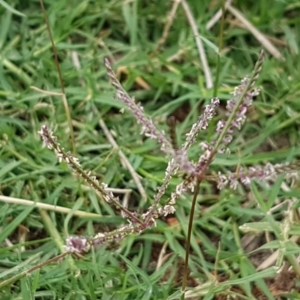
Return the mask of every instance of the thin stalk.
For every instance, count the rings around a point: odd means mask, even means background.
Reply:
[[[40,3],[47,29],[51,43],[52,47],[52,51],[55,59],[55,63],[57,70],[59,78],[61,88],[62,92],[62,96],[63,104],[65,109],[68,125],[69,127],[72,146],[73,151],[71,151],[75,154],[76,152],[75,145],[74,130],[73,132],[72,121],[70,111],[65,92],[64,84],[63,83],[61,71],[57,53],[54,43],[54,42],[51,30],[49,23],[44,5],[43,0],[40,0]]]
[[[191,238],[193,225],[193,221],[194,217],[195,209],[197,198],[199,192],[201,180],[198,180],[194,191],[192,203],[191,207],[191,211],[189,216],[188,231],[186,243],[186,251],[185,262],[183,279],[182,284],[182,292],[181,299],[184,299],[185,292],[186,288],[188,273],[188,266],[190,250]]]

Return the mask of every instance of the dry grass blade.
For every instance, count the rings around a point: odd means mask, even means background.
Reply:
[[[141,183],[139,177],[125,155],[124,154],[120,149],[118,145],[111,134],[110,133],[105,123],[101,118],[99,121],[99,125],[100,125],[106,137],[112,146],[113,148],[117,150],[122,162],[127,168],[131,174],[133,179],[135,182],[139,191],[140,195],[141,195],[143,200],[146,200],[147,198],[146,192]],[[81,69],[81,65],[77,53],[73,51],[72,54],[72,60],[76,69],[78,70]],[[83,87],[85,84],[84,80],[80,77],[80,82]],[[144,85],[142,86],[146,89],[150,89],[149,85]]]
[[[29,200],[28,200],[0,195],[0,201],[7,203],[24,205],[27,206],[35,206],[40,209],[48,210],[67,214],[71,212],[73,210],[68,208],[55,205],[45,204],[47,203],[36,202]],[[100,216],[101,215],[77,210],[73,212],[73,213],[74,216],[83,217],[90,217],[99,218]]]
[[[206,81],[206,85],[207,89],[211,89],[213,86],[212,78],[211,74],[204,49],[200,35],[198,31],[197,25],[193,15],[188,4],[185,0],[182,0],[181,4],[185,12],[187,18],[190,25],[195,38],[195,40],[200,58],[203,68]]]
[[[121,150],[107,128],[106,125],[102,119],[99,120],[99,125],[100,125],[105,135],[110,143],[113,147],[113,148],[117,150],[122,162],[127,168],[131,174],[144,201],[145,200],[147,199],[147,195],[140,181],[138,174],[137,174],[125,155]]]
[[[172,25],[175,18],[178,7],[181,1],[182,0],[174,0],[172,8],[168,16],[168,20],[166,24],[165,25],[164,30],[162,36],[157,45],[156,50],[157,51],[161,50],[160,49],[164,44],[165,43],[169,33],[169,31]]]
[[[232,6],[228,5],[227,7],[230,12],[240,21],[244,24],[247,28],[263,46],[277,59],[285,60],[281,54],[277,48],[267,39],[266,39],[264,35],[249,22],[242,14],[242,13]]]
[[[222,16],[222,9],[219,9],[213,16],[207,24],[206,27],[207,30],[210,30],[218,21]],[[227,7],[231,4],[232,0],[227,0],[229,1],[226,1],[224,8],[227,9]]]

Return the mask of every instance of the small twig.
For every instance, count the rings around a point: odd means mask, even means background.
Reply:
[[[189,6],[186,1],[187,0],[182,0],[182,2],[181,3],[191,27],[192,31],[194,35],[196,44],[198,49],[198,51],[203,68],[206,81],[206,88],[210,90],[213,86],[212,78],[210,70],[208,65],[206,56],[202,42],[200,35],[198,31],[196,20],[194,18]]]
[[[164,30],[162,36],[157,45],[156,50],[157,51],[161,50],[160,49],[164,44],[165,43],[169,33],[169,31],[172,25],[175,18],[178,7],[181,1],[182,0],[174,0],[171,11],[169,13],[167,22],[165,25]]]
[[[102,119],[101,120],[100,118],[99,123],[106,137],[114,149],[118,150],[118,153],[123,163],[127,168],[131,174],[133,179],[134,180],[141,195],[144,201],[145,200],[147,199],[147,195],[141,183],[138,175],[130,163],[127,158],[119,147],[111,134],[108,129],[106,125]]]

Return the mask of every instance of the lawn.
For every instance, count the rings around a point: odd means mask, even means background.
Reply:
[[[44,12],[38,0],[0,1],[0,299],[105,299],[300,299],[300,268],[298,264],[300,223],[299,205],[300,111],[299,49],[300,43],[300,5],[298,1],[231,1],[193,0],[172,1],[154,0],[44,1]],[[200,125],[193,133],[194,124]]]

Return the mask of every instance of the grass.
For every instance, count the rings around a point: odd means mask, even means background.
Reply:
[[[142,103],[147,113],[167,132],[167,117],[174,114],[179,121],[176,128],[178,141],[183,143],[186,133],[214,94],[214,87],[208,87],[191,27],[180,4],[176,12],[175,21],[160,52],[155,51],[172,7],[172,1],[141,1],[47,1],[45,5],[59,59],[74,136],[73,141],[64,102],[61,97],[52,94],[61,90],[49,37],[38,1],[14,1],[6,8],[0,0],[0,107],[1,111],[0,126],[0,225],[0,287],[0,299],[179,299],[182,279],[188,220],[191,208],[192,195],[187,194],[176,204],[176,215],[158,221],[156,227],[141,234],[129,236],[119,243],[110,243],[94,250],[81,259],[69,256],[24,276],[23,272],[62,253],[65,239],[68,235],[90,235],[111,230],[123,224],[124,219],[71,172],[66,164],[59,164],[54,153],[43,147],[37,132],[43,123],[49,125],[67,150],[75,150],[83,167],[97,173],[98,179],[117,189],[121,199],[128,202],[128,208],[142,212],[148,208],[164,175],[167,161],[159,151],[156,143],[140,135],[140,127],[129,112],[114,98],[104,65],[104,57],[114,57],[113,65],[127,91]],[[235,296],[239,299],[257,299],[262,294],[267,299],[284,299],[281,293],[286,292],[290,300],[300,298],[296,255],[300,252],[297,244],[299,233],[299,184],[280,177],[269,186],[253,181],[250,190],[241,185],[236,191],[229,189],[219,191],[213,181],[203,182],[198,195],[191,242],[187,299],[226,299]],[[270,39],[279,50],[282,60],[267,51],[264,66],[257,83],[262,89],[247,117],[247,121],[230,146],[231,154],[217,156],[210,170],[211,174],[235,170],[241,166],[257,166],[265,163],[295,162],[299,157],[299,40],[299,3],[290,1],[282,2],[253,1],[241,1],[234,5],[254,27]],[[205,26],[220,7],[216,2],[189,0],[189,5],[203,39],[213,83],[220,82],[215,88],[221,101],[220,115],[213,120],[213,126],[224,114],[225,101],[230,99],[230,93],[243,77],[250,74],[264,41],[260,41],[234,17],[232,11],[226,11],[222,40],[220,36],[220,21],[208,31]],[[118,151],[109,142],[99,120],[103,121],[140,179],[147,198],[138,187],[127,167],[121,162]],[[212,125],[206,132],[199,134],[199,141],[213,141],[214,133]],[[181,179],[175,178],[167,192],[168,196]],[[36,206],[26,206],[22,199],[37,202]],[[220,58],[214,50],[221,42],[222,46]],[[196,158],[199,149],[194,147],[192,153]],[[18,281],[8,281],[18,275]],[[47,91],[42,93],[30,86]],[[61,213],[59,207],[68,209]]]

